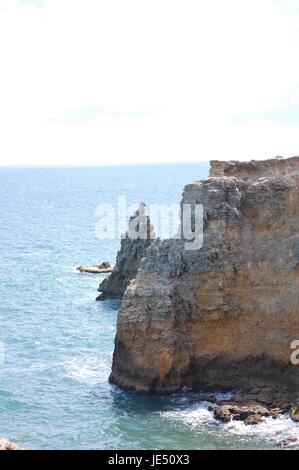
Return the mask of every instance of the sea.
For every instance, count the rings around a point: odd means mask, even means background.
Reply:
[[[78,265],[98,264],[104,261],[114,262],[120,245],[119,238],[108,233],[106,238],[97,234],[99,215],[104,203],[116,208],[120,196],[129,205],[143,201],[147,204],[178,204],[185,184],[208,175],[208,163],[63,168],[59,167],[0,167],[0,254],[1,266],[0,291],[0,435],[17,442],[27,449],[169,449],[173,450],[200,449],[274,449],[278,441],[286,437],[299,437],[299,426],[284,416],[276,420],[268,419],[258,426],[245,426],[243,422],[220,423],[215,420],[207,402],[194,402],[200,395],[187,391],[165,396],[138,395],[122,390],[108,382],[111,366],[119,301],[96,302],[97,287],[105,275],[84,274],[76,271]]]

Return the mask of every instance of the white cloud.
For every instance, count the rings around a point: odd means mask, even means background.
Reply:
[[[261,0],[150,0],[45,0],[42,8],[15,0],[0,0],[0,164],[52,164],[109,163],[154,161],[207,160],[211,158],[259,158],[281,154],[289,155],[298,153],[299,143],[297,126],[275,124],[269,120],[257,120],[253,122],[235,122],[230,117],[249,112],[283,109],[297,104],[299,73],[296,57],[299,45],[298,19],[284,15],[275,1]]]

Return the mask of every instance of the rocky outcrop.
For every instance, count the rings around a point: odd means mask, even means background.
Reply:
[[[295,398],[293,391],[282,385],[276,386],[272,385],[270,386],[262,386],[256,387],[233,394],[229,402],[235,405],[247,406],[251,404],[257,404],[262,405],[273,413],[284,414],[290,412]],[[226,400],[216,401],[219,406],[229,403]]]
[[[99,265],[84,266],[80,266],[75,269],[81,273],[100,274],[111,273],[113,270],[113,266],[108,262],[104,262]]]
[[[243,421],[247,425],[252,425],[259,424],[262,420],[263,417],[271,417],[275,419],[277,418],[277,414],[272,413],[266,408],[260,405],[249,405],[237,406],[232,404],[228,404],[217,407],[214,411],[214,415],[215,419],[225,422],[228,422],[232,420]]]
[[[207,395],[200,393],[197,398],[192,398],[192,400],[188,401],[188,404],[193,404],[207,402],[221,408],[228,405],[237,408],[243,407],[250,408],[262,405],[262,408],[266,408],[268,411],[268,416],[275,418],[281,414],[292,413],[292,410],[299,410],[299,401],[294,401],[294,392],[283,386],[262,386],[240,390],[234,393],[230,393],[230,398],[223,398],[221,393],[219,396],[215,395]],[[212,412],[216,409],[212,407]]]
[[[288,159],[276,159],[267,161],[237,162],[212,162],[210,177],[189,184],[184,188],[182,204],[203,204],[204,235],[202,249],[188,250],[183,240],[154,241],[148,248],[134,280],[121,284],[127,287],[118,317],[113,364],[110,381],[122,387],[140,392],[173,392],[186,387],[197,389],[230,389],[234,387],[286,387],[296,393],[299,383],[299,369],[290,362],[290,343],[299,338],[299,157]]]
[[[256,179],[262,177],[268,177],[288,175],[294,174],[295,172],[299,172],[299,156],[298,156],[287,159],[282,158],[284,157],[276,157],[275,159],[271,159],[258,161],[253,160],[249,162],[229,161],[222,161],[212,160],[210,163],[211,166],[209,176],[212,177],[233,176],[237,178],[243,178],[247,180],[251,178]]]
[[[131,280],[135,278],[142,259],[145,256],[146,250],[150,245],[155,237],[154,231],[149,218],[145,213],[145,204],[141,203],[138,210],[130,218],[128,230],[121,241],[121,247],[117,255],[116,263],[110,276],[104,279],[99,288],[100,294],[96,300],[117,299],[122,299],[123,295]]]
[[[299,422],[299,408],[297,407],[292,407],[291,410],[290,414],[293,421],[298,422]]]
[[[10,451],[17,450],[23,450],[23,448],[17,444],[8,440],[9,439],[4,438],[0,438],[0,451],[6,450]]]

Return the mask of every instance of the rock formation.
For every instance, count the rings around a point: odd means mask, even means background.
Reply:
[[[142,259],[145,255],[146,250],[150,245],[155,237],[149,218],[145,213],[145,204],[140,203],[139,208],[134,215],[130,217],[129,228],[121,241],[121,247],[117,255],[116,264],[113,269],[111,275],[104,279],[99,288],[100,294],[96,300],[117,299],[122,299],[123,295],[131,280],[135,278]]]
[[[17,450],[23,450],[23,448],[17,444],[8,440],[9,439],[4,438],[0,438],[0,451],[6,450],[10,451]]]
[[[244,162],[211,162],[210,177],[189,184],[184,188],[182,204],[203,204],[204,235],[202,249],[188,250],[183,240],[152,241],[143,259],[139,256],[131,257],[131,241],[123,240],[117,263],[117,270],[102,287],[103,292],[121,295],[125,292],[118,318],[113,364],[110,381],[122,387],[140,392],[173,392],[186,387],[197,389],[230,389],[234,387],[277,386],[293,390],[299,385],[299,369],[290,362],[290,344],[299,337],[299,156],[288,159],[279,158],[272,160]],[[124,269],[131,258],[135,259],[134,269]]]
[[[262,420],[263,417],[271,417],[275,420],[279,414],[270,412],[268,409],[260,405],[244,406],[237,406],[233,404],[227,404],[218,407],[214,409],[214,418],[223,422],[228,422],[232,420],[243,421],[247,425],[252,425],[259,424]]]
[[[279,176],[291,174],[298,172],[299,160],[299,156],[286,159],[282,157],[277,157],[274,159],[270,159],[266,160],[245,162],[233,161],[222,161],[212,160],[210,163],[211,167],[209,176],[212,177],[233,176],[237,178],[251,179],[249,178],[257,179],[261,177],[271,177],[276,175]]]
[[[81,273],[99,274],[103,274],[110,273],[113,271],[113,266],[108,262],[104,262],[99,265],[81,266],[80,266],[75,269]]]

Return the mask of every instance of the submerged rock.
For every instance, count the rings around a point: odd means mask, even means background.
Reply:
[[[294,437],[288,437],[286,438],[281,440],[276,443],[276,446],[280,448],[293,446],[297,441],[298,443],[298,439]]]
[[[129,224],[129,228],[121,242],[121,247],[117,255],[116,264],[112,271],[110,276],[103,280],[99,287],[100,294],[96,300],[117,299],[122,299],[123,295],[131,280],[135,278],[142,259],[145,255],[147,249],[151,244],[155,236],[149,217],[145,213],[145,204],[141,203],[138,209],[130,219]]]
[[[17,444],[5,438],[0,438],[0,451],[6,450],[10,451],[17,450],[23,450],[23,448]]]
[[[299,389],[299,370],[290,361],[290,344],[299,336],[299,156],[288,159],[244,162],[212,162],[210,177],[195,181],[184,188],[182,204],[203,204],[204,235],[202,249],[189,249],[182,239],[148,241],[142,248],[142,254],[138,255],[138,249],[131,240],[123,240],[115,270],[100,287],[103,297],[115,296],[120,298],[124,295],[118,318],[111,381],[124,388],[142,392],[170,393],[189,386],[195,389],[225,389],[269,386],[264,398],[267,403],[272,401],[272,387],[286,387],[291,390]]]
[[[190,404],[194,404],[204,402],[208,402],[212,404],[218,404],[219,401],[215,395],[203,395],[197,398],[193,399],[192,399],[187,402]]]

